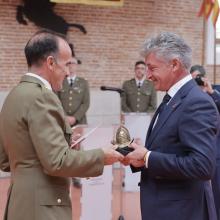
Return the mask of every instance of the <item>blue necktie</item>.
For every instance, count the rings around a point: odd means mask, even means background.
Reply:
[[[159,117],[166,105],[169,101],[171,99],[170,95],[166,93],[166,94],[163,98],[162,102],[161,103],[157,109],[152,119],[149,127],[149,131],[148,134],[150,134],[154,126],[156,118],[158,122],[159,118]]]

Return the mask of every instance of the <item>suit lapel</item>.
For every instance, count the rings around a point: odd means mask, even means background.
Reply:
[[[167,121],[172,115],[173,112],[181,105],[183,100],[185,97],[194,86],[197,86],[194,80],[191,80],[185,84],[175,95],[168,104],[163,111],[157,121],[153,129],[152,130],[153,125],[152,123],[150,124],[149,129],[147,135],[146,142],[145,146],[149,147],[152,143],[155,138],[159,133],[159,132],[163,127]],[[154,114],[153,118],[156,116]],[[153,119],[152,120],[151,122],[153,122]]]
[[[170,102],[164,109],[160,114],[160,116],[157,121],[154,127],[149,135],[148,145],[151,145],[152,142],[157,135],[160,130],[164,125],[166,122],[170,117],[173,111],[175,111],[177,108],[181,103],[182,102],[180,97],[175,97],[175,99],[172,99]]]

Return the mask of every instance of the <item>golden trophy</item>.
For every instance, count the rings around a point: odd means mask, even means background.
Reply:
[[[133,142],[133,139],[131,140],[129,132],[127,128],[121,125],[117,130],[116,132],[115,139],[113,142],[113,144],[118,145],[117,149],[116,147],[116,151],[117,151],[124,155],[124,156],[133,151],[134,149],[128,146]]]

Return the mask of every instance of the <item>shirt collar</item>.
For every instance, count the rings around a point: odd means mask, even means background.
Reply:
[[[50,84],[47,80],[40,76],[34,73],[29,72],[24,75],[26,75],[34,77],[40,80],[44,85],[47,89],[52,91],[52,88]]]
[[[173,98],[175,94],[179,91],[182,86],[186,84],[186,83],[192,79],[192,78],[191,74],[190,74],[186,76],[176,83],[169,89],[167,93],[172,97],[170,98]]]
[[[142,85],[144,81],[146,78],[147,77],[144,77],[140,80],[135,77],[136,84],[137,86],[140,82],[140,85]]]
[[[76,78],[76,75],[72,75],[74,76],[68,76],[67,79],[70,84],[70,82],[71,78],[74,82]]]

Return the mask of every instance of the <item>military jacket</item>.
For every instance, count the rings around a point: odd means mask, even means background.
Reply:
[[[86,124],[87,122],[86,117],[86,113],[89,107],[90,102],[90,98],[89,87],[88,82],[84,79],[80,77],[76,77],[72,86],[69,84],[67,78],[64,80],[62,89],[59,93],[58,91],[58,96],[61,102],[65,112],[67,116],[73,116],[77,119],[77,124]]]
[[[4,220],[38,220],[61,219],[72,220],[71,205],[69,194],[70,181],[68,177],[87,177],[101,175],[104,165],[104,155],[102,149],[97,149],[86,151],[77,151],[70,148],[64,134],[68,137],[72,131],[65,119],[64,111],[58,98],[54,93],[46,88],[41,81],[34,77],[30,76],[24,76],[19,84],[9,94],[4,103],[0,116],[0,169],[6,171],[11,171],[11,184],[9,190]]]
[[[122,106],[122,111],[125,112],[151,112],[155,110],[156,108],[156,93],[152,82],[147,80],[145,80],[140,88],[136,85],[136,81],[133,77],[133,79],[125,81],[122,87],[124,91],[124,93],[122,93],[122,98],[121,102]]]

